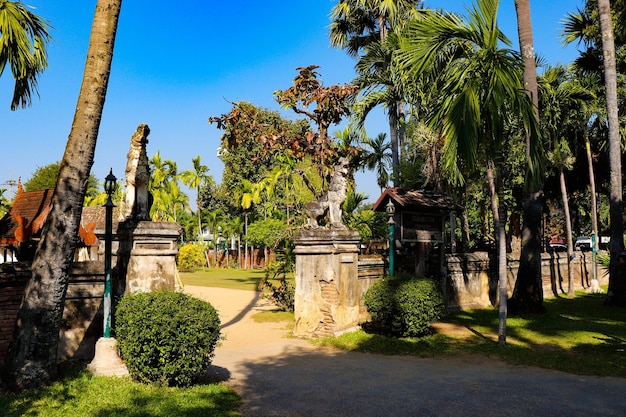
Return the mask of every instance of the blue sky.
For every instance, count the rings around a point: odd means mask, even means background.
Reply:
[[[212,0],[182,0],[175,2],[126,0],[123,5],[118,30],[113,64],[92,173],[102,181],[111,167],[118,178],[122,179],[131,136],[139,123],[147,123],[151,129],[148,147],[149,157],[160,150],[162,158],[176,160],[179,170],[191,169],[191,159],[199,154],[217,182],[221,181],[222,164],[216,156],[221,132],[208,123],[208,118],[228,112],[232,102],[243,100],[278,111],[272,92],[289,87],[298,67],[316,64],[325,85],[350,82],[354,75],[354,60],[341,51],[331,48],[328,41],[329,14],[336,0],[278,0],[231,2]],[[9,111],[13,80],[7,70],[0,79],[0,188],[10,188],[2,184],[12,179],[28,180],[37,167],[61,160],[70,129],[82,76],[94,9],[95,1],[29,0],[36,13],[50,21],[54,39],[49,48],[49,67],[39,81],[39,98],[35,98],[30,109]],[[558,37],[564,15],[583,6],[582,0],[531,1],[536,52],[543,55],[550,64],[571,62],[577,53],[573,45],[564,50]],[[501,28],[517,46],[514,0],[506,0],[501,3],[499,18]],[[356,175],[358,190],[367,193],[372,201],[380,195],[373,173]],[[365,124],[370,137],[387,130],[384,114],[378,112]],[[430,0],[425,5],[461,12],[470,1]]]

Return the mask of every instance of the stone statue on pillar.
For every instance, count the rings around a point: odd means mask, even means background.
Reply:
[[[307,228],[315,229],[320,228],[320,221],[327,219],[326,224],[334,229],[347,229],[342,220],[342,206],[346,199],[347,193],[347,183],[350,173],[349,162],[347,158],[341,157],[335,166],[333,175],[330,181],[328,190],[318,199],[309,203],[305,207],[305,212],[308,218]]]
[[[149,161],[147,156],[146,147],[150,130],[147,124],[141,123],[137,128],[131,139],[130,149],[127,158],[127,163],[125,173],[125,182],[126,194],[123,215],[126,220],[150,220],[150,211],[152,200],[149,190],[150,172]]]
[[[180,224],[173,222],[153,222],[150,217],[150,210],[152,203],[152,196],[149,191],[149,186],[151,174],[146,149],[150,130],[148,125],[141,123],[137,128],[131,139],[125,174],[126,195],[122,215],[124,220],[119,223],[117,231],[119,240],[118,258],[119,282],[119,293],[127,292],[131,293],[161,290],[173,290],[177,288],[176,271],[177,242],[180,235]]]
[[[348,179],[351,174],[348,158],[339,158],[327,191],[318,199],[304,206],[308,221],[303,230],[295,234],[294,239],[296,259],[294,308],[295,324],[294,332],[295,336],[318,337],[334,336],[357,327],[361,318],[360,300],[362,293],[358,277],[358,259],[360,243],[360,236],[358,232],[350,230],[342,222],[342,205],[346,199]]]

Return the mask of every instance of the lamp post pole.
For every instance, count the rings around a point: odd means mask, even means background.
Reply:
[[[394,227],[395,223],[394,219],[395,211],[395,206],[390,198],[386,206],[386,211],[388,215],[389,235],[389,276],[392,277],[394,276],[394,272],[395,242],[395,232]]]
[[[116,178],[112,173],[112,168],[109,174],[105,179],[104,189],[108,196],[105,205],[105,239],[104,262],[105,276],[104,301],[104,327],[103,338],[109,338],[111,330],[111,293],[112,257],[112,222],[114,205],[111,198],[116,186]]]
[[[106,203],[104,204],[105,210],[105,257],[104,261],[105,277],[105,285],[103,301],[104,319],[104,326],[103,337],[99,338],[95,346],[95,352],[93,360],[88,366],[93,375],[100,376],[124,376],[129,374],[124,362],[118,356],[117,346],[115,338],[111,337],[111,275],[112,220],[113,216],[112,214],[114,205],[111,198],[116,189],[116,178],[112,173],[112,168],[109,174],[105,179],[104,189],[108,196]]]

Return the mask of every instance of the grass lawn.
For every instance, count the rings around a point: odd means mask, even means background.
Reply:
[[[192,272],[180,272],[180,277],[183,285],[190,285],[238,289],[256,291],[260,281],[266,273],[262,270],[229,269],[223,268],[206,268]]]
[[[5,417],[33,416],[42,417],[106,417],[110,416],[123,417],[136,417],[140,416],[161,417],[179,416],[184,417],[203,417],[212,416],[216,417],[239,416],[240,397],[224,384],[199,385],[188,388],[169,388],[135,383],[129,378],[103,377],[93,377],[89,372],[73,366],[64,368],[62,378],[57,382],[47,387],[27,390],[17,395],[0,392],[0,414]]]
[[[587,375],[626,377],[626,309],[603,306],[606,294],[586,294],[580,291],[574,299],[552,298],[544,300],[547,314],[507,318],[507,345],[501,346],[497,344],[498,311],[494,309],[465,311],[448,315],[442,321],[451,327],[464,330],[463,334],[450,331],[421,338],[399,339],[359,331],[348,333],[336,338],[319,339],[315,343],[340,349],[375,353],[432,357],[477,354],[519,365],[540,367]],[[7,417],[28,416],[64,417],[101,416],[180,416],[184,417],[207,416],[239,416],[240,397],[224,384],[200,385],[185,389],[169,388],[138,384],[127,378],[94,377],[86,371],[73,367],[64,367],[62,379],[48,387],[26,391],[18,395],[0,392],[0,414]],[[252,270],[211,269],[181,274],[183,284],[255,290],[264,272]],[[253,319],[261,321],[293,322],[293,313],[270,312],[258,313]]]
[[[443,357],[449,355],[475,353],[501,359],[513,364],[561,370],[570,373],[590,375],[626,377],[626,309],[603,306],[607,294],[588,294],[579,291],[574,298],[545,298],[546,314],[507,318],[507,345],[501,346],[497,344],[498,320],[498,311],[494,309],[463,311],[448,315],[441,321],[465,330],[463,336],[455,332],[441,333],[417,339],[398,339],[358,331],[345,334],[337,338],[319,339],[316,343],[341,349],[386,354],[413,355],[423,357]],[[213,286],[254,290],[263,275],[263,271],[212,269],[181,275],[183,284]],[[257,320],[293,320],[293,315],[277,316],[271,313],[259,313]]]
[[[606,294],[586,294],[580,291],[574,299],[560,298],[545,299],[544,304],[548,312],[542,315],[531,315],[520,317],[508,317],[507,322],[507,345],[501,346],[497,343],[498,325],[498,311],[494,309],[465,311],[448,315],[442,321],[469,330],[464,337],[455,332],[450,334],[437,334],[417,339],[396,339],[359,331],[332,338],[321,339],[317,343],[342,349],[385,354],[400,354],[424,357],[443,357],[447,355],[474,353],[504,360],[512,364],[554,369],[576,374],[606,376],[626,377],[626,309],[603,306]]]

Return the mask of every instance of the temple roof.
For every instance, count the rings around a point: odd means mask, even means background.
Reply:
[[[11,208],[0,221],[0,245],[18,246],[22,242],[39,238],[41,230],[50,211],[53,189],[48,189],[26,192],[20,187]],[[104,234],[105,224],[105,208],[100,206],[83,207],[79,235],[82,241],[89,246],[98,243],[95,235]],[[119,214],[118,208],[114,206],[113,215],[113,230],[117,230],[117,221]]]
[[[459,211],[464,210],[462,206],[456,203],[450,195],[438,192],[422,190],[405,190],[395,187],[387,187],[373,206],[373,210],[385,212],[386,205],[390,198],[396,207],[396,211],[422,211],[426,210],[431,211]]]
[[[81,224],[85,227],[88,225],[95,224],[95,228],[94,230],[96,234],[104,234],[105,230],[106,210],[104,206],[91,206],[87,207],[83,207],[81,219]],[[118,220],[120,217],[120,210],[118,206],[113,206],[112,229],[113,231],[117,230],[118,224]]]
[[[53,189],[36,190],[38,191],[25,192],[18,188],[18,192],[10,209],[0,221],[0,244],[5,244],[16,245],[20,242],[38,235],[45,221],[50,210],[50,206],[53,193]]]

